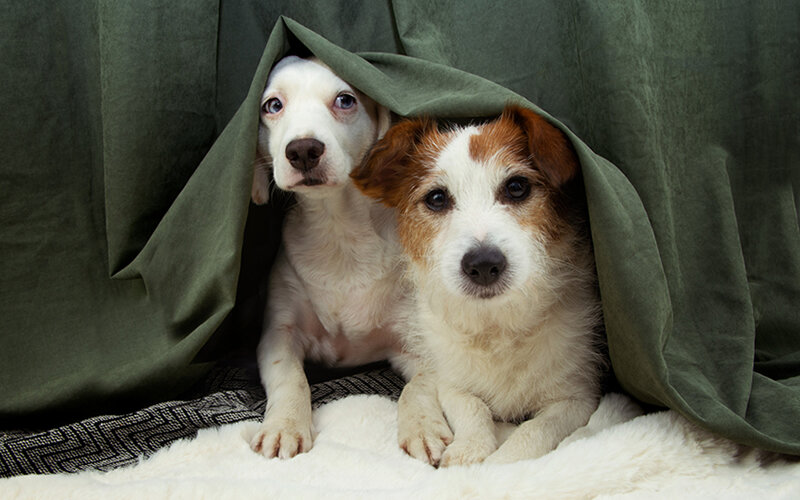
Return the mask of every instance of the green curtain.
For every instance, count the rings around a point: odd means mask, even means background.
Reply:
[[[0,19],[0,64],[5,84],[0,92],[1,157],[0,238],[0,416],[6,419],[78,410],[85,414],[174,396],[228,348],[253,341],[241,333],[257,314],[257,290],[277,246],[281,205],[253,208],[248,199],[260,94],[271,64],[286,52],[309,49],[351,83],[401,115],[429,114],[450,118],[491,116],[510,100],[537,106],[572,138],[583,168],[612,365],[624,388],[643,401],[675,409],[699,424],[743,443],[800,455],[800,231],[797,197],[800,178],[800,4],[793,2],[507,2],[487,10],[481,1],[285,2],[139,1],[130,8],[111,1],[11,5]]]

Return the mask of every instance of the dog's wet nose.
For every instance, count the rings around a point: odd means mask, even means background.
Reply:
[[[319,164],[320,158],[323,154],[325,149],[325,144],[316,139],[310,138],[292,140],[286,147],[285,154],[292,167],[303,172],[307,172],[315,167]]]
[[[496,283],[506,268],[507,261],[504,255],[497,247],[485,245],[481,245],[472,249],[463,256],[461,263],[462,272],[474,283],[481,286],[488,286]]]

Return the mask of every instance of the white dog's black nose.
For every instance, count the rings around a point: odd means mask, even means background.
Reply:
[[[315,167],[319,164],[320,158],[323,154],[325,149],[325,144],[313,138],[293,139],[286,147],[285,154],[292,167],[302,172],[307,172]]]
[[[472,249],[463,256],[461,263],[462,272],[474,283],[481,286],[488,286],[496,283],[506,268],[507,261],[504,255],[497,247],[488,245],[481,245]]]

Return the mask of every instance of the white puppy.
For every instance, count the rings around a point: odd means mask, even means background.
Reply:
[[[484,461],[505,462],[541,456],[588,420],[599,400],[602,357],[597,351],[596,332],[600,319],[593,261],[577,178],[580,172],[576,156],[562,133],[531,110],[508,106],[501,117],[486,124],[443,131],[430,119],[418,119],[396,124],[376,146],[352,176],[364,192],[398,209],[398,234],[411,262],[409,272],[416,287],[408,344],[434,378],[440,400],[455,438],[445,451],[440,465],[466,464]],[[522,423],[498,449],[493,419]]]
[[[268,201],[270,167],[277,188],[294,193],[296,202],[285,217],[282,246],[271,272],[263,335],[257,353],[260,374],[269,399],[263,424],[250,446],[265,456],[287,458],[312,448],[310,388],[302,366],[306,358],[334,365],[358,365],[388,358],[398,361],[402,348],[395,331],[395,312],[408,294],[402,285],[403,266],[400,246],[391,242],[395,224],[391,211],[357,192],[348,175],[390,124],[390,112],[347,84],[321,62],[290,56],[279,61],[271,72],[263,95],[259,139],[259,155],[267,162],[255,168],[252,196],[256,204]]]

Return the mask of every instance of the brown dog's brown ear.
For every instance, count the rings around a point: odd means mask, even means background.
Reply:
[[[542,117],[531,110],[520,106],[510,105],[505,108],[502,115],[503,119],[510,120],[519,126],[528,138],[528,152],[533,160],[534,164],[547,178],[553,186],[559,187],[564,185],[578,174],[579,168],[579,163],[571,143],[564,133],[548,122]]]
[[[390,128],[386,133],[373,147],[359,166],[352,171],[350,175],[357,187],[366,195],[381,201],[387,206],[396,207],[402,198],[403,187],[410,174],[409,167],[412,160],[412,155],[422,138],[428,131],[436,128],[435,122],[428,118],[416,118],[402,121]]]

